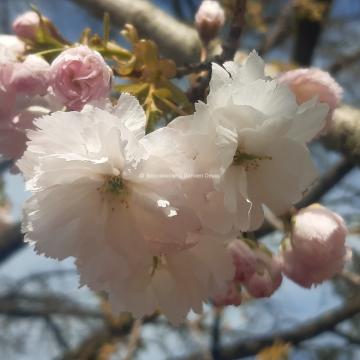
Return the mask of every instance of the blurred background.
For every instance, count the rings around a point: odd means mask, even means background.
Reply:
[[[295,344],[279,344],[257,355],[259,359],[350,359],[360,359],[360,315],[345,317],[332,326],[318,329],[322,313],[338,308],[353,294],[360,291],[360,237],[360,174],[357,167],[346,165],[335,185],[321,197],[321,203],[340,213],[346,220],[350,229],[348,242],[353,249],[353,260],[347,271],[348,276],[340,276],[313,289],[305,290],[285,278],[280,289],[269,299],[249,301],[237,308],[230,307],[220,311],[207,306],[202,318],[190,313],[187,323],[177,328],[173,327],[161,317],[131,329],[131,323],[126,316],[122,319],[112,319],[107,306],[98,295],[85,288],[78,289],[78,279],[72,259],[59,262],[34,255],[31,248],[22,246],[18,225],[11,226],[11,231],[1,225],[0,250],[0,359],[40,359],[133,359],[160,360],[211,359],[218,345],[244,344],[251,339],[263,340],[277,333],[302,331],[306,334]],[[306,67],[315,66],[330,71],[344,89],[344,102],[360,109],[360,0],[248,0],[247,25],[241,41],[241,51],[246,52],[256,48],[272,66],[282,69],[295,64]],[[97,1],[65,0],[31,0],[32,4],[53,21],[67,39],[76,41],[85,27],[90,27],[95,32],[102,33],[102,13],[97,9],[90,9],[89,4]],[[14,225],[20,220],[22,203],[27,196],[21,176],[12,174],[1,168],[3,213],[10,212]],[[152,3],[191,27],[201,0],[153,0]],[[312,152],[321,172],[325,176],[345,162],[343,155],[329,150],[320,142],[312,145]],[[30,8],[30,2],[22,0],[0,0],[0,33],[10,33],[13,18]],[[267,235],[264,241],[275,250],[282,236],[276,231]],[[120,40],[119,27],[113,26],[112,36]],[[312,328],[300,328],[307,321],[311,321]],[[118,326],[121,321],[127,322],[129,328]]]

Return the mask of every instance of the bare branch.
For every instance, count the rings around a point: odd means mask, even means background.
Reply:
[[[111,22],[116,25],[121,27],[126,23],[131,23],[137,28],[142,36],[153,39],[159,46],[162,53],[167,56],[173,59],[180,64],[198,61],[200,57],[200,42],[196,30],[177,20],[160,9],[156,6],[147,1],[141,0],[72,0],[83,6],[99,18],[102,18],[104,12],[109,12],[111,16]]]
[[[236,52],[239,46],[240,40],[245,24],[246,0],[235,0],[233,6],[232,17],[230,25],[230,30],[226,38],[223,43],[222,48],[222,53],[218,56],[213,59],[213,61],[221,65],[226,61],[233,60]],[[196,82],[188,92],[188,98],[193,102],[200,100],[204,100],[211,76],[211,62],[207,62],[207,71],[204,75],[199,77]]]
[[[358,295],[350,299],[343,305],[327,312],[290,330],[285,330],[274,333],[256,337],[244,338],[233,344],[228,346],[223,346],[221,350],[221,360],[231,360],[238,359],[254,355],[263,349],[270,346],[276,342],[279,341],[296,345],[306,340],[314,337],[328,331],[332,331],[339,323],[349,319],[360,312],[360,296]],[[199,354],[192,354],[182,360],[189,360],[198,359]]]
[[[279,15],[277,19],[274,27],[272,31],[267,32],[262,44],[260,46],[258,51],[260,56],[262,56],[270,50],[280,44],[285,40],[286,40],[291,33],[292,32],[288,30],[291,28],[291,25],[294,7],[294,0],[290,0],[283,9]]]
[[[0,315],[12,317],[25,318],[46,318],[51,315],[57,315],[80,318],[96,318],[100,319],[103,317],[100,311],[86,308],[85,307],[62,295],[31,296],[24,294],[17,294],[15,295],[3,296],[0,300]]]
[[[353,335],[338,329],[335,329],[334,332],[337,335],[341,337],[350,343],[353,344],[360,346],[360,338],[356,337]]]
[[[222,62],[229,60],[233,60],[236,52],[238,50],[240,38],[242,34],[245,24],[246,0],[236,0],[233,6],[234,6],[230,27],[230,30],[228,35],[222,46],[222,50],[221,59]]]
[[[133,328],[135,321],[132,316],[128,313],[122,313],[118,319],[108,326],[94,332],[87,338],[82,342],[78,348],[71,352],[66,353],[61,359],[64,360],[96,360],[99,358],[97,356],[103,345],[106,344],[115,342],[124,337],[130,334]],[[147,317],[143,319],[142,323],[154,322],[157,318],[159,314],[154,314],[153,316]]]
[[[0,235],[0,264],[2,263],[10,257],[18,250],[22,248],[24,244],[23,241],[23,236],[21,233],[20,228],[20,224],[16,224],[7,231]]]
[[[360,50],[358,50],[353,53],[346,55],[343,56],[337,60],[331,65],[329,67],[328,71],[333,74],[335,75],[336,74],[340,71],[347,68],[352,65],[356,62],[360,60]]]
[[[331,127],[326,137],[324,137],[324,142],[327,148],[343,153],[345,157],[356,165],[360,165],[360,110],[353,107],[344,105],[335,111]]]
[[[57,343],[58,343],[60,348],[64,351],[69,351],[70,347],[67,340],[64,335],[61,329],[52,318],[51,316],[46,316],[45,318],[45,322],[50,330],[51,330]]]
[[[343,159],[338,163],[330,169],[321,177],[317,183],[312,189],[295,207],[299,209],[310,205],[315,202],[318,202],[324,195],[341,181],[354,167],[353,163],[345,159]],[[265,222],[260,229],[255,232],[256,238],[261,238],[259,237],[265,236],[278,229],[271,224],[270,222]],[[291,217],[291,214],[287,215]]]

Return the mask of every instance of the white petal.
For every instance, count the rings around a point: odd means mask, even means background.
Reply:
[[[300,106],[298,112],[295,117],[293,126],[288,133],[288,137],[294,140],[301,142],[305,144],[312,140],[325,126],[325,119],[327,115],[329,110],[329,106],[324,103],[318,103],[316,104],[311,100]]]
[[[135,138],[139,140],[145,136],[146,116],[144,111],[137,99],[133,96],[124,92],[120,97],[116,106],[114,107],[113,114],[118,117],[121,122],[134,134]]]

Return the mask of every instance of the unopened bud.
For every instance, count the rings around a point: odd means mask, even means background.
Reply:
[[[220,29],[224,25],[225,19],[225,15],[224,11],[218,2],[213,0],[204,0],[200,6],[196,14],[195,19],[195,23],[199,34],[202,41],[206,44],[208,43],[216,37]]]
[[[61,42],[64,42],[64,40],[60,35],[52,22],[48,18],[33,11],[28,11],[18,16],[14,21],[12,25],[12,28],[15,34],[20,38],[25,40],[29,40],[35,43],[38,39],[38,35],[41,29],[47,33],[47,35]]]
[[[19,15],[14,21],[12,27],[15,34],[19,37],[25,39],[32,40],[36,40],[36,34],[40,26],[40,17],[36,12],[32,11],[28,11],[23,14]]]

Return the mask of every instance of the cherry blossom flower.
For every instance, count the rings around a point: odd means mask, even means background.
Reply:
[[[317,173],[310,157],[306,144],[323,126],[328,110],[327,104],[319,104],[312,99],[298,107],[294,95],[286,86],[264,76],[264,61],[253,51],[242,65],[231,62],[224,63],[224,68],[214,64],[210,86],[210,91],[206,104],[197,103],[195,115],[176,119],[169,126],[179,130],[186,134],[207,134],[213,139],[213,144],[226,149],[221,155],[222,163],[221,169],[225,170],[217,190],[222,193],[227,212],[243,220],[234,224],[244,231],[258,228],[263,222],[263,205],[267,206],[277,214],[285,213],[292,204],[301,199],[304,192],[316,179]]]
[[[23,62],[18,61],[16,55],[12,52],[5,51],[0,58],[0,154],[6,158],[16,160],[21,157],[25,149],[26,138],[26,130],[33,128],[33,120],[35,117],[47,114],[51,111],[59,109],[59,105],[52,96],[47,94],[47,90],[49,85],[49,64],[44,60],[38,56],[32,55],[27,56]],[[17,171],[14,166],[13,171]]]
[[[228,284],[234,275],[230,257],[222,243],[215,239],[205,235],[189,235],[197,238],[190,241],[197,244],[188,249],[173,254],[151,257],[144,252],[137,257],[127,258],[105,246],[100,246],[96,241],[89,243],[90,249],[86,252],[79,255],[77,264],[81,277],[81,284],[86,285],[96,291],[104,291],[109,295],[109,299],[112,309],[116,314],[125,311],[131,311],[136,318],[151,314],[158,309],[172,322],[176,324],[183,321],[190,309],[199,314],[203,311],[203,305],[211,297],[225,292]],[[100,266],[95,266],[95,264],[107,264]],[[94,245],[97,249],[92,249]]]
[[[345,246],[345,240],[347,233],[347,228],[345,222],[339,215],[320,205],[312,205],[304,209],[300,210],[293,220],[291,236],[290,240],[284,244],[282,254],[283,270],[285,275],[300,285],[308,288],[329,279],[343,269],[345,262],[351,258],[351,250]]]
[[[282,282],[282,268],[280,259],[275,256],[273,256],[267,251],[260,249],[256,249],[255,254],[257,263],[256,272],[249,278],[244,281],[243,284],[250,295],[257,298],[270,297],[280,286]]]
[[[278,81],[289,86],[294,93],[297,101],[299,105],[311,100],[313,97],[317,97],[319,101],[328,104],[330,110],[326,118],[326,122],[323,129],[321,129],[318,135],[324,133],[331,124],[334,110],[338,107],[342,98],[343,90],[333,77],[328,72],[315,68],[311,68],[309,69],[300,69],[288,71],[279,76]]]
[[[145,145],[145,114],[136,99],[123,93],[117,106],[110,111],[88,106],[80,112],[59,112],[35,120],[36,129],[28,133],[29,141],[27,150],[18,164],[26,179],[26,188],[33,194],[26,203],[23,225],[26,241],[34,244],[36,252],[59,259],[75,255],[83,281],[94,289],[108,291],[114,311],[132,311],[136,317],[151,313],[159,307],[174,321],[180,321],[190,309],[200,312],[203,301],[223,288],[233,276],[233,268],[228,254],[222,242],[200,233],[201,225],[194,211],[180,199],[181,188],[176,180],[163,178],[159,175],[172,171],[162,157],[149,153]]]
[[[34,55],[28,55],[23,62],[6,61],[0,63],[0,83],[3,90],[17,95],[28,96],[45,95],[49,86],[49,73],[50,65],[45,60],[38,56]]]
[[[229,243],[227,248],[232,256],[233,261],[235,268],[235,275],[234,280],[242,283],[248,281],[255,273],[257,269],[257,258],[254,252],[245,241],[241,240],[234,240]]]
[[[227,306],[229,305],[238,306],[240,305],[242,301],[241,290],[233,280],[229,285],[225,292],[218,294],[212,298],[212,301],[214,305],[219,307],[222,306]]]
[[[232,257],[235,268],[235,275],[233,280],[234,284],[245,287],[249,294],[258,298],[271,296],[278,287],[282,284],[281,263],[279,258],[271,255],[270,251],[257,245],[249,240],[241,239],[242,240],[237,239],[232,241],[228,244],[227,249]]]
[[[110,91],[112,75],[112,71],[99,53],[83,45],[64,50],[52,63],[51,67],[52,87],[55,94],[70,110],[81,110],[85,104],[92,102],[101,100],[105,98],[109,95]]]
[[[229,213],[224,205],[224,197],[217,187],[221,177],[225,170],[224,165],[224,158],[227,153],[231,154],[235,151],[233,143],[216,144],[216,133],[210,126],[204,134],[183,132],[180,126],[193,119],[194,130],[196,127],[196,119],[193,115],[188,117],[181,117],[167,126],[147,135],[143,142],[148,151],[157,156],[162,156],[172,171],[176,179],[179,179],[182,191],[185,195],[185,204],[193,209],[201,220],[202,226],[212,232],[228,236],[237,234],[237,228],[241,227],[241,223],[247,224],[248,218],[249,205],[245,203],[239,204],[238,213]],[[234,223],[239,224],[236,228]],[[179,125],[172,127],[175,123]]]
[[[7,35],[1,34],[0,37],[0,58],[4,56],[4,52],[5,53],[7,57],[12,59],[14,60],[25,51],[25,44],[18,37],[11,35]]]

